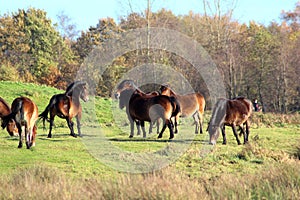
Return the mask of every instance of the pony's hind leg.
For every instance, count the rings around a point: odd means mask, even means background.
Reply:
[[[167,122],[167,126],[168,126],[170,132],[170,136],[169,139],[173,139],[174,137],[173,127],[171,123],[169,122],[171,121]]]
[[[49,132],[47,137],[50,138],[52,138],[52,129],[54,125],[54,116],[50,116],[49,125]]]
[[[235,137],[238,144],[239,145],[241,145],[241,143],[238,137],[238,136],[235,125],[233,123],[232,128],[233,132]]]
[[[18,148],[22,148],[23,144],[24,136],[23,138],[22,132],[22,128],[20,124],[17,124],[18,131],[19,135],[19,143]]]
[[[198,134],[199,132],[200,125],[199,120],[200,122],[199,113],[197,112],[193,115],[195,126],[195,134]]]
[[[27,149],[31,149],[30,148],[32,144],[31,145],[32,130],[28,128],[28,126],[26,122],[25,126],[24,130],[25,129],[24,133],[25,131],[26,145]]]

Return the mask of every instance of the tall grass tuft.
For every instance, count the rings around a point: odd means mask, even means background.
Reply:
[[[300,175],[299,160],[292,163],[272,166],[269,166],[259,174],[245,174],[241,177],[234,174],[227,173],[220,176],[207,179],[201,178],[190,178],[182,172],[175,171],[168,167],[160,171],[147,174],[119,174],[118,178],[106,179],[93,178],[85,179],[79,179],[69,178],[65,175],[54,169],[46,166],[35,165],[34,167],[19,169],[12,175],[0,180],[1,187],[0,192],[1,199],[118,199],[122,200],[133,199],[214,199],[297,199],[300,194]]]

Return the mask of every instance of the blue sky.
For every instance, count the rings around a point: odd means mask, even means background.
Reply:
[[[95,26],[100,18],[111,17],[115,18],[117,21],[120,16],[126,16],[132,10],[136,12],[142,12],[147,7],[147,0],[87,0],[83,1],[79,0],[78,1],[70,0],[52,0],[48,1],[40,0],[0,0],[0,15],[12,12],[16,12],[18,8],[25,9],[31,7],[43,9],[47,12],[49,18],[51,18],[53,22],[57,22],[57,14],[63,12],[72,19],[72,23],[76,24],[78,30],[86,30],[91,26]],[[247,23],[251,20],[267,25],[272,21],[279,21],[279,17],[282,10],[288,11],[294,9],[295,5],[298,0],[235,0],[234,11],[233,17],[241,23]],[[195,13],[203,13],[203,8],[202,4],[203,0],[151,0],[152,11],[162,8],[165,8],[172,11],[175,15],[182,15],[187,14],[191,10]],[[228,8],[228,2],[233,2],[233,0],[223,0],[222,8]],[[214,2],[214,0],[209,1]]]

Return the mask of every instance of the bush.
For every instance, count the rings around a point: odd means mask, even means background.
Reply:
[[[13,67],[9,65],[1,65],[0,68],[0,80],[5,81],[18,81],[19,79],[18,70]]]

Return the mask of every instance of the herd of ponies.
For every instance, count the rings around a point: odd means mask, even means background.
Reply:
[[[205,107],[205,100],[203,95],[199,93],[191,93],[183,95],[178,94],[168,85],[161,85],[158,91],[147,93],[144,92],[136,86],[133,80],[124,80],[116,86],[115,97],[119,102],[119,109],[125,108],[128,119],[130,123],[130,138],[134,136],[134,124],[137,128],[137,135],[141,134],[141,128],[143,133],[143,137],[146,137],[145,122],[150,122],[149,131],[150,133],[155,122],[157,125],[158,138],[162,138],[165,129],[168,128],[170,135],[169,139],[174,139],[174,133],[178,133],[177,125],[180,117],[193,117],[195,126],[195,134],[203,133],[203,118]],[[24,97],[16,97],[10,106],[4,99],[0,97],[0,117],[2,121],[1,125],[3,129],[6,129],[10,136],[19,136],[19,141],[18,148],[22,148],[24,139],[28,150],[35,145],[35,140],[37,132],[37,122],[41,119],[45,127],[45,122],[49,122],[49,129],[48,138],[52,138],[52,129],[55,116],[65,119],[70,130],[70,136],[77,137],[74,131],[72,118],[76,118],[78,136],[82,136],[80,126],[80,122],[82,114],[82,107],[80,103],[80,99],[86,102],[89,100],[87,83],[83,81],[75,81],[69,85],[64,93],[53,95],[50,99],[48,104],[43,111],[39,115],[37,105],[30,98]],[[249,119],[253,109],[252,102],[244,97],[237,97],[232,99],[220,98],[215,104],[208,125],[207,130],[209,134],[209,144],[215,145],[219,136],[221,128],[223,139],[223,144],[226,144],[225,126],[230,126],[239,145],[241,144],[238,136],[237,127],[244,137],[244,144],[248,142],[249,130]],[[159,120],[162,120],[163,126],[159,132]]]

